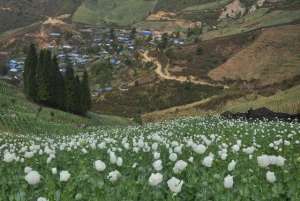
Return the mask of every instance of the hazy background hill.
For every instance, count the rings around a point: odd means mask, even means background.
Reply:
[[[0,33],[7,30],[17,28],[23,26],[25,26],[45,18],[47,16],[53,16],[63,14],[70,14],[74,12],[80,4],[82,0],[0,0]]]

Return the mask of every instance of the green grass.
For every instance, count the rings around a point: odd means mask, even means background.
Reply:
[[[160,10],[175,11],[180,11],[188,7],[194,6],[202,4],[213,3],[211,2],[216,2],[216,0],[158,0],[157,5],[156,3],[155,9],[156,11]]]
[[[151,0],[147,1],[141,0],[87,0],[78,8],[73,17],[73,20],[76,22],[85,23],[95,25],[102,25],[105,23],[109,24],[113,24],[121,26],[127,26],[143,20],[154,7],[156,3],[156,0]]]
[[[223,109],[224,111],[243,112],[247,111],[250,108],[268,107],[270,109],[274,111],[280,112],[295,113],[300,113],[300,85],[298,85],[287,90],[279,92],[272,96],[268,97],[259,97],[256,99],[252,100],[248,100],[244,98],[236,101],[228,105],[224,108]]]
[[[70,130],[74,131],[75,133],[81,131],[82,127],[99,126],[122,126],[130,124],[129,120],[120,117],[104,115],[101,115],[93,113],[89,113],[87,118],[75,115],[61,111],[45,107],[44,106],[39,114],[39,106],[27,100],[19,89],[0,81],[0,130],[4,130],[14,132],[39,133],[49,133],[58,134],[63,133],[70,132]]]
[[[203,11],[210,10],[219,9],[225,6],[231,2],[231,0],[220,0],[212,2],[211,2],[204,4],[196,5],[188,7],[182,10],[185,11]]]
[[[185,31],[185,29],[179,25],[172,21],[143,21],[134,25],[134,26],[139,28],[140,29],[161,30],[159,31],[165,32],[163,31],[170,32]]]
[[[208,40],[216,38],[221,37],[242,33],[254,30],[265,27],[268,27],[290,23],[300,19],[300,10],[277,10],[271,11],[267,8],[262,8],[251,14],[249,14],[235,21],[229,20],[222,21],[217,25],[218,29],[213,31],[206,32],[201,36],[202,40]]]

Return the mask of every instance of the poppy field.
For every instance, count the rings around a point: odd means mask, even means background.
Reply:
[[[230,201],[235,200],[248,201],[280,201],[285,200],[300,201],[300,124],[296,123],[255,121],[249,122],[238,120],[227,120],[214,117],[196,117],[139,126],[132,126],[116,128],[103,128],[95,127],[88,129],[84,132],[76,132],[62,135],[21,133],[15,134],[4,132],[0,134],[0,201],[111,201],[197,201],[203,200]]]

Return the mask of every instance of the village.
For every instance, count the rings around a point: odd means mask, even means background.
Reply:
[[[118,29],[87,26],[88,25],[84,25],[77,27],[77,29],[80,36],[80,40],[78,39],[78,34],[70,38],[69,33],[65,33],[60,30],[53,31],[53,30],[47,32],[47,41],[45,47],[50,50],[57,58],[59,63],[60,71],[64,73],[68,65],[71,65],[77,73],[81,73],[85,69],[89,68],[90,65],[97,61],[108,61],[113,68],[117,70],[125,66],[131,68],[133,64],[128,61],[135,58],[136,53],[140,52],[144,52],[148,50],[157,48],[162,39],[162,33],[148,30],[125,29]],[[25,60],[25,53],[12,57],[10,53],[6,52],[0,52],[0,65],[3,64],[0,68],[0,73],[1,79],[6,79],[14,82],[15,83],[22,83],[22,78]],[[113,88],[109,83],[104,86],[97,85],[97,88],[92,88],[93,92],[93,96],[97,96],[103,93],[112,91]],[[169,43],[173,45],[184,45],[184,39],[173,34],[169,39]],[[118,90],[127,90],[122,87],[118,87]]]

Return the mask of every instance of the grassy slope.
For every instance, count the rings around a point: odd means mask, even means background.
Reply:
[[[151,1],[131,0],[98,0],[94,1],[90,0],[87,0],[80,6],[73,16],[73,20],[76,22],[87,23],[89,24],[100,25],[104,23],[113,24],[124,26],[130,25],[136,22],[143,20],[154,7],[156,3],[156,0]]]
[[[169,108],[174,106],[179,105],[190,103],[195,101],[204,99],[213,95],[218,94],[222,92],[221,88],[207,86],[201,85],[195,85],[187,83],[180,83],[176,81],[163,80],[165,81],[157,82],[152,84],[142,85],[130,88],[127,92],[114,91],[111,93],[106,94],[104,100],[95,103],[93,107],[94,111],[98,111],[102,113],[120,115],[120,116],[135,117],[148,112]]]
[[[0,7],[8,8],[12,9],[10,10],[0,9],[0,33],[29,25],[44,19],[47,16],[55,16],[63,14],[72,14],[77,8],[81,4],[81,0],[42,0],[44,1],[36,0],[30,0],[32,1],[24,0],[1,0]]]
[[[296,86],[284,91],[280,91],[274,95],[269,97],[258,96],[253,94],[246,95],[238,92],[234,92],[226,94],[227,95],[214,96],[204,100],[195,102],[190,104],[173,107],[168,109],[145,114],[142,116],[143,122],[155,122],[170,119],[175,119],[180,117],[197,116],[201,116],[214,115],[219,114],[225,111],[240,112],[244,112],[251,108],[267,107],[272,110],[277,112],[298,113],[300,112],[300,85]]]
[[[127,119],[114,116],[100,115],[93,113],[89,113],[89,118],[85,118],[67,113],[57,110],[45,107],[44,106],[37,119],[36,117],[39,107],[39,106],[28,101],[20,91],[13,86],[9,85],[2,81],[0,81],[0,130],[4,130],[13,132],[34,133],[61,133],[70,132],[72,129],[74,132],[79,131],[81,126],[94,126],[127,125],[130,123]],[[52,112],[54,116],[51,115]]]
[[[300,20],[300,10],[277,10],[271,11],[267,8],[262,8],[251,14],[245,16],[235,21],[231,21],[233,20],[219,22],[217,26],[218,28],[217,30],[211,31],[203,34],[201,37],[202,40],[210,40],[215,38],[227,36],[241,33],[254,30],[265,27],[277,26],[278,25],[290,23],[294,21]]]
[[[272,96],[268,97],[258,97],[257,99],[253,100],[248,100],[244,98],[242,98],[227,104],[223,109],[223,111],[227,111],[240,112],[247,111],[250,107],[254,108],[265,107],[271,108],[269,109],[280,112],[296,113],[300,113],[300,87],[299,85],[284,91],[279,92],[276,94]]]
[[[225,6],[231,2],[231,0],[222,0],[218,1],[215,1],[204,4],[201,4],[188,7],[182,10],[185,11],[203,11],[208,10],[219,9]]]
[[[185,8],[197,5],[209,3],[217,1],[215,0],[158,0],[158,1],[155,7],[155,11],[161,10],[176,11],[180,11]]]

